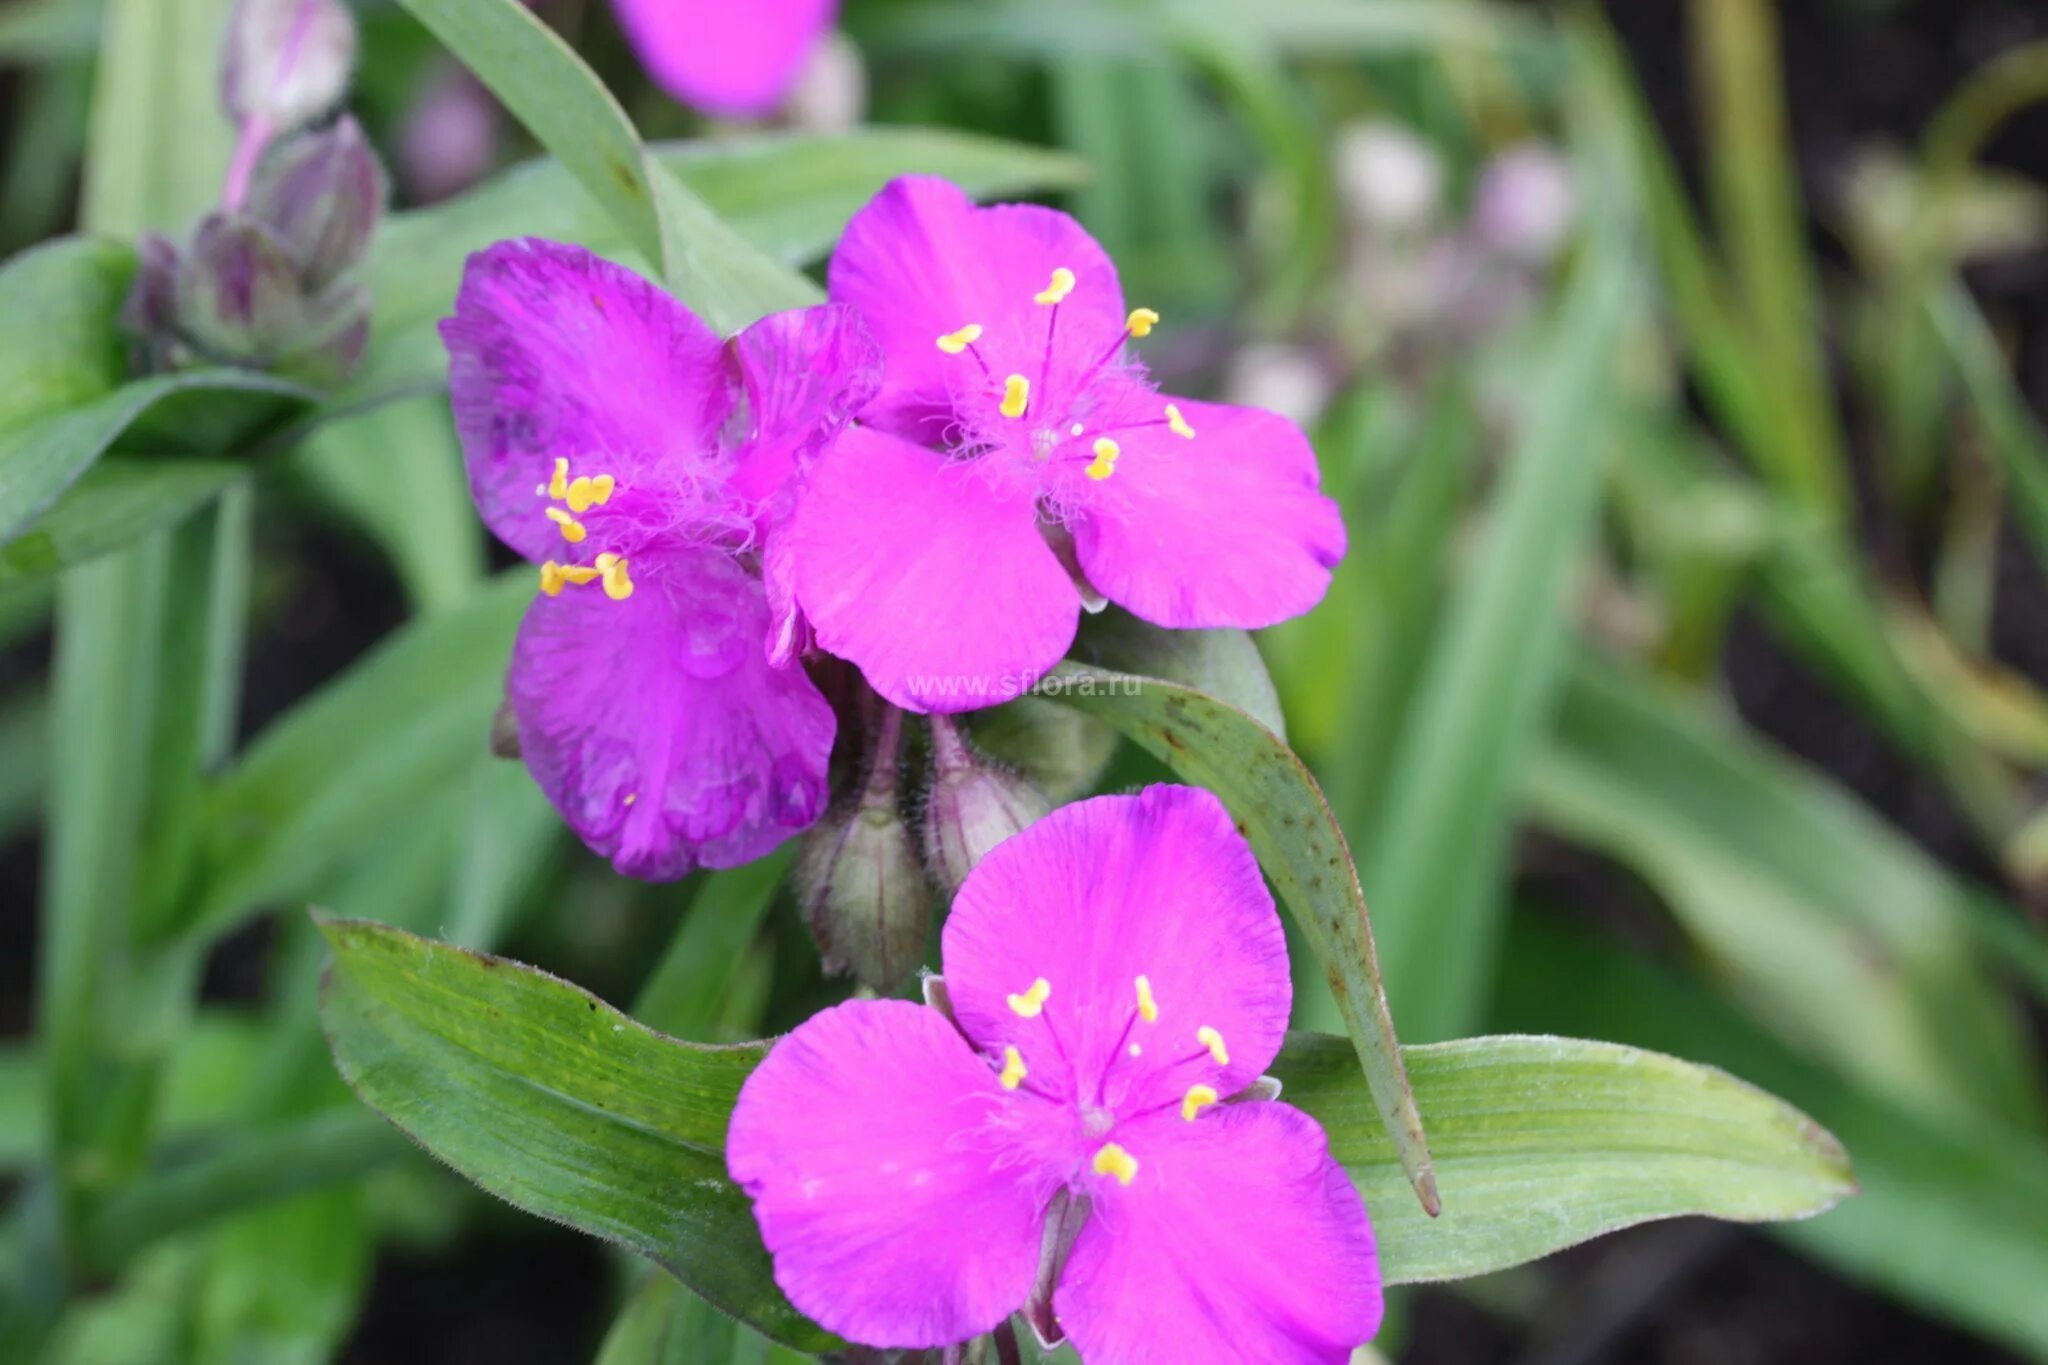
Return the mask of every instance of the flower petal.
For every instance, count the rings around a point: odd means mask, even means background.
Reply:
[[[453,316],[440,326],[449,354],[453,410],[466,454],[472,491],[485,521],[504,543],[533,561],[564,556],[564,540],[544,511],[562,505],[547,494],[557,458],[569,459],[572,475],[612,475],[617,490],[605,504],[580,512],[596,537],[600,521],[612,528],[600,538],[615,546],[637,548],[636,528],[674,525],[676,488],[692,486],[692,462],[716,458],[717,436],[733,402],[717,334],[674,299],[642,278],[579,247],[529,239],[500,243],[469,258]]]
[[[946,1346],[992,1329],[1025,1301],[1035,1275],[1043,1213],[1057,1180],[1015,1164],[999,1123],[1006,1109],[1032,1101],[1007,1094],[939,1011],[901,1001],[853,1001],[822,1012],[777,1043],[743,1088],[733,1114],[727,1149],[731,1174],[750,1194],[781,1287],[798,1309],[849,1340],[886,1349]]]
[[[851,220],[830,265],[830,296],[860,309],[888,358],[883,394],[867,419],[909,434],[937,438],[962,386],[980,387],[1016,371],[1038,384],[1051,336],[1055,375],[1069,379],[1122,337],[1125,324],[1123,296],[1114,265],[1096,242],[1069,215],[1033,205],[976,206],[958,186],[934,177],[904,177],[890,183]],[[1056,310],[1034,302],[1058,268],[1072,272],[1075,285]],[[983,329],[973,354],[950,354],[938,348],[937,339],[972,324]]]
[[[1001,490],[970,462],[955,461],[870,429],[849,430],[813,472],[792,526],[792,551],[797,600],[823,649],[857,664],[876,691],[898,705],[918,712],[970,710],[1007,701],[1027,690],[1060,660],[1073,638],[1080,610],[1078,591],[1037,528],[1035,507],[1027,492]]]
[[[1307,611],[1320,600],[1346,547],[1346,533],[1337,505],[1321,493],[1314,451],[1296,424],[1263,410],[1158,396],[1153,405],[1163,418],[1170,402],[1196,436],[1189,440],[1162,424],[1118,433],[1122,454],[1074,528],[1078,557],[1089,579],[1104,595],[1152,623],[1173,628],[1269,626]]]
[[[788,549],[787,524],[808,468],[877,392],[881,381],[882,355],[856,311],[844,305],[827,305],[769,315],[741,332],[728,344],[746,396],[747,433],[740,439],[730,488],[735,498],[752,512],[771,618],[770,661],[791,663],[803,646],[804,632],[794,600],[793,559]]]
[[[1160,785],[1133,796],[1102,796],[1063,807],[995,848],[965,879],[941,938],[945,980],[962,1033],[993,1056],[1014,1045],[1046,1089],[1128,1115],[1163,1107],[1176,1113],[1189,1086],[1206,1083],[1221,1096],[1236,1094],[1262,1073],[1279,1051],[1292,1001],[1286,946],[1278,915],[1251,851],[1218,798],[1198,788]],[[1010,1002],[1042,979],[1049,987],[1039,1013],[1022,1014]],[[1201,1030],[1215,1029],[1228,1062],[1218,1064]],[[1156,1018],[1141,1016],[1139,977]]]
[[[1365,1207],[1313,1118],[1283,1103],[1252,1102],[1211,1109],[1191,1124],[1170,1113],[1116,1131],[1118,1140],[1137,1160],[1137,1172],[1127,1187],[1102,1181],[1053,1300],[1060,1322],[1088,1365],[1170,1361],[1178,1365],[1228,1365],[1253,1359],[1265,1365],[1346,1365],[1353,1349],[1376,1334],[1383,1308],[1373,1234]]]
[[[625,601],[610,600],[600,582],[567,586],[559,596],[538,598],[525,619],[515,650],[509,685],[526,763],[572,829],[623,874],[648,880],[676,879],[698,866],[729,867],[760,857],[813,822],[823,809],[835,722],[832,710],[800,667],[774,668],[762,652],[769,619],[761,585],[721,551],[703,550],[627,562],[634,590]]]
[[[837,12],[837,0],[755,0],[741,5],[730,0],[614,0],[619,19],[650,75],[678,100],[717,116],[741,118],[768,114],[779,105],[797,79],[815,42],[830,26]]]
[[[729,345],[746,399],[746,430],[737,436],[738,457],[731,486],[734,495],[757,506],[773,504],[794,475],[802,471],[872,399],[881,383],[882,354],[857,311],[844,305],[830,304],[767,315],[738,334]]]

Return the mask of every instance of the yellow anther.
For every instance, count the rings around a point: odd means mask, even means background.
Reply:
[[[1000,411],[1005,418],[1012,419],[1021,418],[1025,413],[1029,399],[1030,383],[1024,375],[1012,374],[1005,380],[1005,389]]]
[[[1092,1162],[1092,1168],[1095,1174],[1113,1176],[1121,1186],[1130,1186],[1138,1170],[1138,1160],[1116,1142],[1104,1144],[1095,1155]]]
[[[1173,433],[1185,439],[1193,440],[1197,433],[1188,422],[1177,405],[1168,404],[1165,409],[1169,427]]]
[[[607,596],[615,601],[624,601],[632,595],[634,588],[628,573],[628,562],[624,557],[611,553],[597,555],[594,563],[602,579],[602,587]]]
[[[1127,320],[1127,331],[1132,338],[1145,338],[1160,321],[1160,314],[1149,308],[1141,308],[1130,311]]]
[[[601,506],[607,503],[615,490],[615,480],[613,476],[606,474],[593,477],[577,477],[570,482],[564,495],[571,511],[580,514],[592,506]]]
[[[937,339],[936,344],[941,351],[951,355],[959,355],[983,335],[983,327],[979,324],[968,324],[954,332],[943,335]]]
[[[1190,1087],[1182,1102],[1181,1111],[1184,1120],[1192,1122],[1203,1108],[1214,1105],[1219,1102],[1218,1092],[1212,1087],[1205,1084],[1197,1084]]]
[[[1197,1040],[1207,1048],[1214,1061],[1219,1065],[1226,1067],[1229,1063],[1229,1055],[1222,1036],[1219,1031],[1209,1025],[1204,1025],[1197,1029]]]
[[[1158,1006],[1148,977],[1143,974],[1134,979],[1138,1010],[1141,1018],[1148,1023],[1156,1023],[1159,1013]]]
[[[1047,288],[1035,295],[1035,302],[1041,305],[1055,305],[1063,301],[1075,288],[1077,281],[1073,271],[1065,267],[1058,267],[1053,270],[1050,282]]]
[[[548,560],[540,568],[540,586],[542,591],[551,597],[560,595],[566,586],[586,584],[599,578],[599,570],[590,566],[566,565]]]
[[[1039,976],[1025,993],[1008,995],[1007,1000],[1009,1008],[1020,1017],[1033,1018],[1040,1015],[1051,990],[1051,984],[1044,978]]]
[[[579,543],[585,539],[587,532],[584,526],[561,508],[550,506],[544,510],[547,517],[558,526],[565,541],[572,544]]]
[[[1099,481],[1106,479],[1114,472],[1115,465],[1121,453],[1121,448],[1116,441],[1106,437],[1097,439],[1093,444],[1094,459],[1084,471],[1088,478]]]
[[[558,501],[567,498],[570,462],[566,457],[557,457],[554,463],[554,471],[550,482],[547,486],[548,496]]]
[[[999,1077],[1001,1085],[1007,1090],[1016,1090],[1028,1074],[1019,1050],[1014,1046],[1006,1046],[1004,1066]]]

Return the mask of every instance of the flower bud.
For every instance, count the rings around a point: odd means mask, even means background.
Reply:
[[[1114,756],[1120,740],[1119,733],[1102,720],[1043,697],[1026,696],[976,715],[973,734],[976,747],[983,753],[1027,775],[1039,790],[1057,804],[1091,791]]]
[[[177,362],[176,310],[181,254],[176,242],[161,233],[143,233],[137,243],[137,271],[119,317],[123,328],[137,342],[136,368],[147,371],[170,370]]]
[[[813,49],[783,108],[791,125],[807,132],[847,132],[857,127],[864,118],[868,101],[868,72],[859,47],[841,33],[828,33]]]
[[[247,214],[265,225],[292,256],[303,291],[316,296],[362,263],[383,211],[386,190],[382,168],[354,118],[343,118],[325,130],[305,133],[273,144],[254,177],[246,207]]]
[[[862,985],[883,994],[897,994],[908,986],[923,961],[930,931],[931,891],[897,802],[902,713],[891,707],[885,714],[868,781],[854,806],[827,816],[804,836],[797,871],[797,889],[828,973],[850,973]]]
[[[923,843],[933,878],[949,897],[987,853],[1000,843],[1050,812],[1050,803],[1041,791],[1025,778],[975,753],[961,737],[955,723],[942,715],[931,716],[933,784],[922,818]]]
[[[303,302],[292,257],[264,225],[244,216],[215,213],[203,220],[178,273],[176,296],[178,329],[204,357],[261,367],[274,359],[284,339],[297,332]]]
[[[357,34],[350,8],[341,0],[238,0],[228,24],[221,60],[221,97],[229,117],[238,125],[261,119],[272,131],[285,132],[313,124],[340,105],[347,91],[356,57]]]

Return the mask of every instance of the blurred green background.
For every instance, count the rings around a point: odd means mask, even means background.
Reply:
[[[854,0],[783,121],[802,131],[871,123],[961,129],[1066,150],[1086,171],[1032,169],[1117,257],[1131,298],[1168,316],[1145,358],[1169,389],[1277,407],[1311,427],[1353,548],[1321,609],[1262,638],[1296,747],[1317,772],[1358,856],[1403,1039],[1536,1030],[1632,1042],[1719,1064],[1803,1107],[1849,1146],[1864,1194],[1814,1222],[1761,1233],[1685,1222],[1640,1229],[1496,1278],[1401,1294],[1378,1350],[1398,1361],[1956,1361],[2048,1358],[2048,1013],[2048,434],[2048,11],[2035,0],[1643,0],[1604,6],[1406,0]],[[53,580],[0,559],[0,1286],[57,1302],[35,1357],[63,1363],[590,1360],[633,1287],[601,1245],[512,1213],[387,1140],[332,1076],[313,1009],[319,954],[304,899],[537,962],[689,1037],[759,1037],[834,997],[771,865],[679,888],[623,883],[564,836],[521,769],[483,756],[506,594],[467,501],[443,396],[431,393],[328,428],[212,497],[159,546],[158,570],[230,526],[251,545],[226,628],[200,602],[172,601],[147,658],[132,653],[125,558]],[[92,0],[0,0],[0,256],[76,228],[94,111],[130,70]],[[456,196],[536,149],[396,5],[366,2],[356,106],[391,166],[401,209]],[[45,1139],[48,1022],[87,1008],[122,1127],[83,1178],[117,1187],[91,1283],[50,1289],[32,1248],[54,1195],[28,1173]],[[293,810],[302,844],[209,863],[193,934],[50,933],[116,857],[141,887],[118,915],[146,920],[162,858],[188,821],[238,802]],[[721,137],[646,83],[602,2],[541,0],[536,9],[596,65],[650,138]],[[180,50],[157,108],[208,109],[216,3],[165,0],[152,51]],[[168,696],[209,713],[189,767],[241,780],[226,797],[178,787],[149,718]],[[710,1320],[676,1360],[766,1359],[765,1348]],[[289,1117],[295,1145],[252,1149],[236,1133]],[[1305,993],[1299,1024],[1334,1028],[1326,999]],[[54,997],[92,955],[90,1000]],[[54,602],[80,622],[53,648]],[[1111,785],[1152,771],[1126,753]]]

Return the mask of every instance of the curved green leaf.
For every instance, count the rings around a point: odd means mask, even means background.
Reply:
[[[1213,790],[1228,805],[1319,957],[1383,1119],[1424,1208],[1434,1214],[1439,1206],[1429,1147],[1403,1065],[1379,970],[1365,899],[1345,839],[1312,775],[1284,742],[1245,711],[1192,687],[1068,662],[1043,681],[1038,690],[1110,722],[1190,782]]]
[[[521,1208],[626,1246],[658,1262],[711,1302],[781,1341],[816,1352],[836,1341],[796,1312],[778,1290],[745,1194],[727,1178],[722,1147],[736,1093],[763,1053],[761,1045],[725,1048],[690,1045],[657,1034],[573,985],[536,970],[423,940],[388,927],[359,921],[326,921],[322,927],[335,953],[323,996],[323,1017],[337,1065],[358,1096],[440,1159],[486,1190]]]
[[[661,261],[663,249],[656,202],[650,187],[638,135],[623,109],[575,52],[528,9],[512,0],[401,0],[405,7],[478,77],[537,139],[556,156],[612,218],[627,241],[649,261]]]
[[[1692,1214],[1752,1223],[1811,1217],[1856,1191],[1847,1156],[1834,1137],[1795,1108],[1721,1071],[1621,1045],[1547,1037],[1486,1037],[1404,1049],[1419,1101],[1428,1113],[1444,1208],[1441,1218],[1426,1219],[1403,1194],[1401,1166],[1341,1039],[1296,1034],[1275,1067],[1285,1099],[1315,1114],[1367,1201],[1378,1237],[1383,1277],[1390,1283],[1462,1278],[1503,1269],[1637,1223]]]
[[[247,475],[247,467],[231,461],[210,460],[116,458],[103,460],[85,472],[72,489],[26,530],[0,548],[0,588],[38,578],[126,546],[158,528],[175,524]]]

